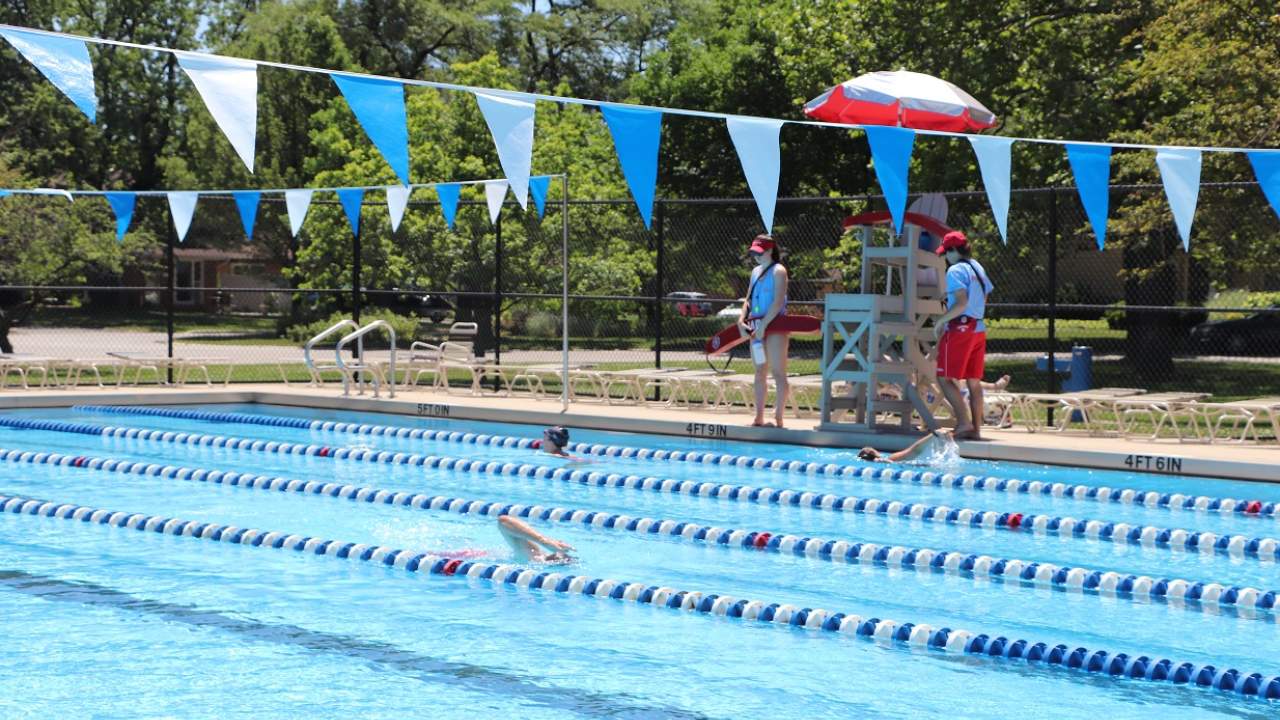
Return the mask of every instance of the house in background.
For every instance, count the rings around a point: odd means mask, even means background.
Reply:
[[[291,293],[237,291],[233,288],[289,288],[282,272],[284,263],[254,246],[245,246],[237,248],[175,248],[175,308],[213,312],[217,310],[254,313],[273,313],[287,311],[291,302]],[[124,285],[162,287],[168,284],[162,265],[158,271],[148,274],[136,268],[125,270]],[[134,302],[140,307],[149,299],[139,292]]]

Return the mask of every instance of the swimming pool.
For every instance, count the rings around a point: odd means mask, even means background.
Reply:
[[[1033,710],[1046,718],[1097,712],[1120,717],[1195,709],[1196,716],[1272,717],[1280,694],[1275,622],[1280,486],[1013,464],[959,462],[935,469],[867,466],[847,451],[574,431],[574,452],[595,462],[576,467],[528,448],[537,428],[253,405],[134,411],[73,408],[0,413],[0,605],[10,637],[0,657],[0,715],[106,715],[386,717],[519,713],[531,717],[769,717],[970,715]],[[505,511],[579,548],[576,565],[531,568],[512,562],[494,521]]]

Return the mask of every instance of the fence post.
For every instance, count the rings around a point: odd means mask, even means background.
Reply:
[[[1047,278],[1048,286],[1048,329],[1047,333],[1048,353],[1047,393],[1056,393],[1058,389],[1055,360],[1056,336],[1056,320],[1057,262],[1056,253],[1059,230],[1058,209],[1056,188],[1050,188],[1049,249]],[[1053,407],[1048,407],[1046,417],[1047,423],[1051,426],[1053,422]]]
[[[569,274],[568,268],[569,262],[568,240],[569,236],[569,178],[567,170],[562,176],[563,195],[561,201],[562,288],[562,385],[561,392],[562,412],[567,412],[569,403],[570,380],[569,371],[569,294],[568,290]]]
[[[493,325],[495,365],[501,365],[501,329],[502,287],[503,249],[501,212],[495,222],[495,279],[493,305]],[[494,376],[494,393],[501,392],[501,377]]]
[[[665,279],[664,275],[665,261],[665,220],[664,203],[659,198],[656,202],[656,261],[654,308],[653,316],[655,320],[655,367],[662,368],[663,332],[663,299],[665,295]]]
[[[176,296],[175,240],[177,231],[175,227],[168,234],[168,240],[166,248],[167,280],[166,305],[166,320],[167,356],[169,360],[166,375],[168,384],[172,384],[174,380],[172,362],[174,355],[174,308]]]
[[[358,228],[353,236],[352,290],[352,316],[356,324],[360,325],[361,305],[362,248],[361,236],[363,228]]]

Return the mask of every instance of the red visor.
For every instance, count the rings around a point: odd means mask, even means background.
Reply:
[[[775,241],[768,235],[759,235],[753,240],[749,251],[755,253],[765,253],[771,251],[776,245]]]

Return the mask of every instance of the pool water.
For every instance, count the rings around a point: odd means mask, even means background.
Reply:
[[[171,716],[455,717],[517,712],[521,717],[968,716],[1033,711],[1039,717],[1132,717],[1192,710],[1196,717],[1275,717],[1278,703],[1234,692],[1145,680],[705,613],[297,552],[146,532],[37,514],[0,513],[0,609],[9,638],[0,652],[0,717]],[[1219,586],[1280,591],[1275,558],[1164,547],[689,494],[596,485],[559,478],[400,464],[67,432],[65,422],[429,455],[558,468],[566,462],[526,448],[199,419],[47,409],[6,412],[0,419],[55,421],[50,430],[0,426],[0,449],[156,464],[152,475],[0,458],[0,495],[411,550],[434,559],[464,556],[475,563],[514,563],[492,516],[177,478],[175,468],[229,471],[485,502],[607,513],[750,532],[951,552]],[[706,593],[1096,651],[1260,674],[1264,684],[1280,674],[1275,609],[1116,595],[1002,578],[787,553],[573,521],[540,520],[536,511],[529,524],[576,547],[575,564],[539,570]],[[1220,513],[806,473],[651,459],[602,457],[580,470],[785,489],[1010,513],[1038,514],[1265,539],[1280,537],[1275,514]],[[1276,485],[959,460],[939,472],[1278,502]],[[864,466],[848,451],[573,430],[574,441]],[[332,420],[529,438],[540,435],[536,427],[237,404],[204,409],[261,416]]]

